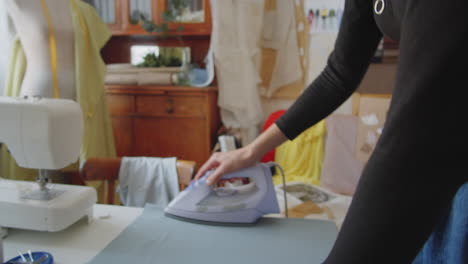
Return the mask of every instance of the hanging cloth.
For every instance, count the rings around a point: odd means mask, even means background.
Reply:
[[[75,78],[77,101],[82,108],[84,121],[84,137],[80,157],[80,168],[88,157],[115,157],[116,153],[112,126],[105,96],[104,87],[104,83],[106,72],[106,66],[101,56],[100,52],[111,36],[108,26],[101,19],[94,8],[85,2],[77,0],[69,0],[72,11],[72,20],[75,32],[75,57],[76,69]]]
[[[303,0],[292,1],[272,0],[265,0],[265,11],[261,43],[261,54],[260,73],[262,81],[259,88],[262,95],[266,97],[283,98],[296,99],[306,86],[305,75],[308,69],[308,24],[307,19],[304,13],[304,5]]]
[[[240,128],[242,132],[242,141],[244,145],[256,137],[259,131],[257,127],[263,122],[264,115],[258,91],[258,86],[260,82],[257,66],[260,54],[258,44],[260,39],[261,29],[263,22],[263,0],[249,0],[223,1],[211,0],[213,23],[213,32],[211,38],[210,49],[213,53],[219,90],[218,104],[220,108],[222,121],[225,126],[231,128]]]

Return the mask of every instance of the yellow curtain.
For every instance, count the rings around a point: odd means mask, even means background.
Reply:
[[[320,176],[324,154],[324,143],[326,131],[325,121],[323,120],[305,131],[292,141],[288,141],[276,148],[275,157],[275,162],[282,166],[285,173],[286,179],[287,182],[296,181],[318,185],[320,184]],[[282,176],[278,172],[273,178],[274,185],[282,184]]]

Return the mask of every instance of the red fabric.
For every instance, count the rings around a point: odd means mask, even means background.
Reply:
[[[278,110],[270,115],[265,122],[263,127],[262,132],[263,132],[270,126],[275,123],[276,120],[287,111],[285,110]],[[275,159],[275,148],[267,153],[262,157],[261,162],[267,162],[274,161]]]

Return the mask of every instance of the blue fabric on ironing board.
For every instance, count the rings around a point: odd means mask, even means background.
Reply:
[[[453,201],[449,212],[441,221],[434,232],[433,232],[416,258],[413,262],[413,264],[437,264],[441,263],[460,264],[464,264],[468,263],[468,183],[466,183],[460,187]]]
[[[337,235],[337,229],[334,223],[328,221],[297,219],[263,218],[254,226],[240,227],[214,226],[191,223],[173,219],[165,216],[162,209],[153,205],[147,205],[142,215],[138,218],[90,262],[91,264],[150,263],[183,264],[181,263],[226,264],[255,263],[282,264],[291,262],[298,263],[322,263],[325,259],[332,247]]]

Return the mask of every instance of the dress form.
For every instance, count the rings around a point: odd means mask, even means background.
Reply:
[[[9,70],[10,54],[12,49],[14,38],[13,30],[13,26],[11,20],[8,15],[5,6],[4,1],[0,1],[0,39],[2,40],[2,44],[0,46],[0,96],[4,94],[4,87],[6,83],[7,77]]]
[[[12,20],[24,50],[27,60],[27,67],[21,89],[21,96],[37,96],[53,98],[53,79],[51,63],[51,56],[49,34],[49,25],[40,0],[31,1],[17,0],[4,0],[7,11]],[[56,44],[57,66],[57,73],[59,93],[59,98],[76,99],[75,78],[75,65],[74,34],[69,1],[65,0],[45,0],[52,26]]]

